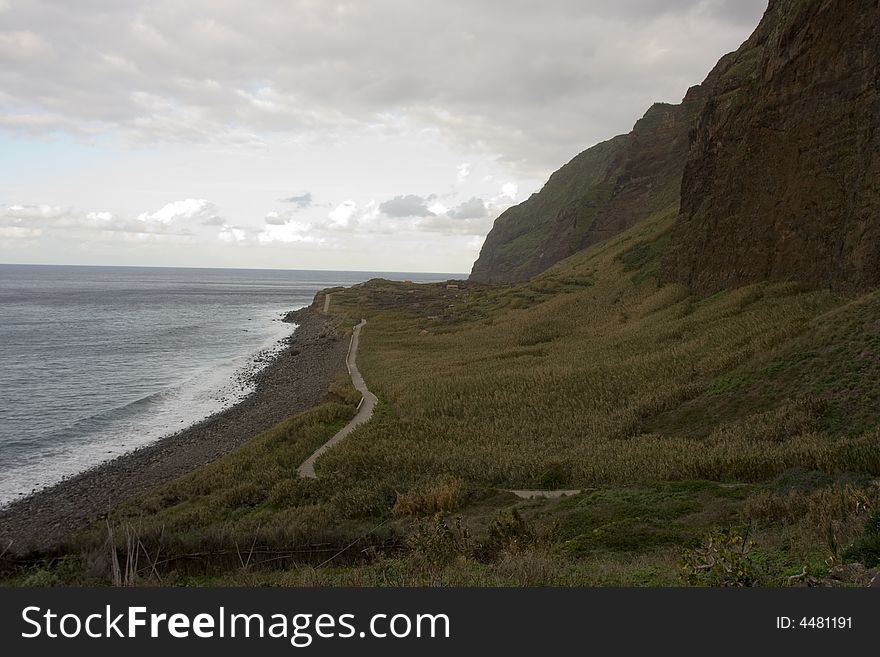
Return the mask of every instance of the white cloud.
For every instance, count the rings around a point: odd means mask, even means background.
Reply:
[[[258,242],[263,244],[276,243],[288,244],[295,243],[319,243],[323,241],[321,238],[311,233],[311,225],[295,222],[282,224],[267,224],[257,237]]]
[[[441,3],[379,0],[366,4],[303,2],[292,5],[266,0],[195,0],[182,4],[173,0],[72,3],[2,3],[6,31],[0,31],[0,86],[10,99],[2,115],[63,118],[60,125],[30,120],[30,130],[65,130],[120,134],[139,141],[221,142],[264,147],[271,132],[327,137],[373,130],[378,123],[395,131],[408,121],[438,129],[453,141],[532,170],[546,171],[567,160],[577,149],[627,129],[654,100],[678,100],[690,84],[700,81],[721,55],[735,48],[755,25],[767,0],[618,0],[548,0],[539,7],[519,2],[451,0]],[[467,167],[461,165],[461,181],[467,178]]]
[[[348,200],[336,206],[328,215],[332,227],[342,229],[350,227],[357,212],[358,206],[353,200]]]
[[[362,231],[369,232],[388,232],[394,229],[397,220],[387,221],[381,211],[380,204],[374,200],[370,200],[358,212],[355,220],[357,225]]]
[[[205,199],[195,199],[189,198],[184,200],[174,201],[151,213],[143,213],[138,216],[138,220],[146,223],[155,222],[167,225],[186,222],[199,222],[206,225],[216,225],[219,218],[216,206],[212,203]]]
[[[145,235],[186,237],[193,235],[193,229],[210,232],[216,224],[213,204],[206,201],[188,200],[170,203],[154,213],[142,213],[133,219],[117,215],[108,211],[95,211],[81,212],[70,207],[46,204],[25,205],[19,204],[0,207],[0,225],[12,227],[25,227],[31,230],[39,230],[49,234],[75,234],[87,239],[96,233],[103,233],[103,239],[128,239],[124,234],[139,236],[130,239],[144,239]],[[117,234],[117,238],[112,238],[112,234]],[[26,234],[21,231],[15,234]]]
[[[6,206],[2,211],[2,216],[5,223],[20,223],[24,221],[43,220],[54,220],[65,216],[69,214],[70,208],[62,206],[45,204],[35,205],[25,205],[17,204]]]
[[[110,223],[116,220],[116,218],[112,213],[104,211],[99,211],[97,212],[90,212],[86,214],[86,218],[91,221],[98,223]]]
[[[502,186],[501,191],[501,196],[507,197],[512,200],[516,200],[518,192],[518,184],[511,182],[507,182]]]
[[[237,227],[226,225],[219,230],[217,237],[221,242],[230,243],[238,243],[246,241],[248,238],[248,234],[246,230]]]
[[[464,183],[469,177],[471,173],[471,165],[468,163],[461,163],[457,168],[457,183],[460,184]]]

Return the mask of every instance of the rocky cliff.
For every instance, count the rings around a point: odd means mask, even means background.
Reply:
[[[683,179],[680,215],[673,232],[665,277],[704,292],[764,280],[795,280],[805,284],[854,291],[880,285],[880,6],[878,0],[774,0],[757,30],[735,56],[724,59],[707,82],[707,100],[697,121]]]
[[[880,285],[880,21],[880,0],[772,0],[757,30],[738,50],[722,58],[701,86],[691,89],[681,106],[655,105],[631,132],[590,149],[559,170],[537,195],[499,216],[473,268],[472,279],[488,282],[512,282],[529,278],[575,252],[626,229],[658,210],[681,202],[660,281],[682,283],[701,293],[763,280],[789,280],[846,291],[856,291]]]
[[[704,105],[701,87],[693,87],[680,105],[655,104],[635,126],[632,132],[597,145],[583,152],[551,176],[544,188],[523,203],[507,210],[497,219],[473,268],[471,280],[489,283],[502,283],[526,280],[576,252],[631,227],[657,210],[678,202],[682,173],[688,150],[690,127]]]

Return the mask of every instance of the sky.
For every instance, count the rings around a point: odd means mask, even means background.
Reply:
[[[654,101],[678,102],[690,86],[701,82],[719,58],[748,38],[766,7],[766,0],[366,0],[351,3],[319,0],[0,0],[0,262],[13,263],[274,268],[468,273],[495,218],[507,208],[539,190],[549,174],[589,146],[628,131]]]

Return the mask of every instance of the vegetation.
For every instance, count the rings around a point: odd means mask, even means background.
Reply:
[[[285,422],[227,457],[114,511],[110,519],[71,542],[63,561],[11,569],[6,579],[26,583],[112,581],[115,559],[125,564],[133,551],[138,555],[133,581],[175,583],[367,585],[784,585],[823,578],[839,562],[877,566],[876,512],[880,507],[880,376],[880,293],[851,299],[787,284],[760,284],[696,299],[676,285],[658,286],[655,275],[674,213],[666,211],[591,250],[577,254],[528,283],[496,288],[462,282],[461,288],[376,281],[334,293],[331,313],[370,320],[361,337],[360,370],[380,401],[373,419],[317,461],[317,480],[296,479],[295,466],[353,415],[358,398],[343,376],[334,386],[325,405]],[[506,491],[531,488],[581,490],[571,498],[522,500]]]

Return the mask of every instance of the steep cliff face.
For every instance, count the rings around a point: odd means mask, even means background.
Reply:
[[[473,267],[470,279],[487,283],[502,283],[526,280],[577,250],[578,216],[585,223],[607,199],[609,192],[603,182],[612,163],[623,149],[626,137],[618,137],[593,147],[580,154],[552,175],[541,191],[522,203],[510,208],[500,215],[494,224]]]
[[[683,179],[680,214],[673,232],[664,279],[683,283],[702,293],[763,280],[795,280],[810,286],[827,286],[847,292],[880,286],[880,26],[880,3],[876,0],[774,0],[756,32],[733,57],[724,58],[704,85],[708,98],[697,121]]]
[[[533,195],[525,202],[509,209],[497,219],[473,268],[471,280],[489,283],[515,282],[528,279],[578,251],[625,230],[660,209],[677,203],[688,148],[690,127],[704,104],[701,87],[693,87],[680,105],[656,104],[636,124],[632,132],[595,146],[580,154],[553,175],[539,193]]]
[[[681,203],[660,282],[678,281],[701,293],[766,280],[790,280],[849,292],[880,286],[880,0],[772,0],[758,28],[739,50],[724,57],[701,86],[692,88],[681,105],[654,105],[630,133],[587,150],[553,175],[539,194],[499,216],[470,275],[473,280],[496,283],[526,280],[578,251],[629,228],[658,210]]]

